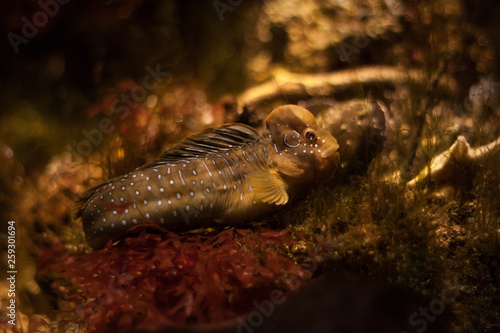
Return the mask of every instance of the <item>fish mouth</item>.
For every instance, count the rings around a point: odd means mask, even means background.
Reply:
[[[339,154],[337,151],[339,147],[338,144],[331,144],[333,145],[329,145],[326,149],[322,151],[321,155],[320,155],[322,159],[334,159],[338,160],[339,158]]]

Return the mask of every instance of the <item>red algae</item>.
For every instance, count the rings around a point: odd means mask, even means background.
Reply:
[[[74,292],[69,312],[77,313],[78,318],[72,318],[75,322],[87,324],[94,332],[106,330],[111,327],[118,329],[157,329],[165,326],[204,323],[214,323],[233,319],[252,310],[254,302],[268,299],[271,292],[276,289],[286,292],[298,289],[310,275],[309,271],[283,254],[288,246],[303,242],[303,234],[297,231],[283,230],[239,230],[231,228],[211,236],[196,234],[179,234],[168,232],[157,234],[143,232],[137,237],[124,239],[114,244],[109,243],[104,249],[87,254],[75,256],[68,255],[60,248],[42,251],[40,259],[41,272],[56,272],[61,276],[52,284],[56,288],[65,288],[65,278],[72,280]],[[54,251],[58,253],[59,262],[49,264],[44,258],[53,258]]]

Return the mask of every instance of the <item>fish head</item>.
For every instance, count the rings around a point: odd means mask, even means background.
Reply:
[[[329,132],[318,125],[313,114],[304,108],[294,105],[284,105],[273,110],[265,120],[265,129],[263,133],[264,138],[270,140],[272,146],[269,150],[272,154],[272,161],[287,183],[305,185],[318,186],[326,182],[334,173],[337,168],[340,157],[338,151],[339,146],[336,140]]]

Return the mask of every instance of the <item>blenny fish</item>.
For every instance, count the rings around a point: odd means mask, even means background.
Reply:
[[[88,244],[95,249],[102,248],[107,242],[125,234],[129,229],[144,226],[157,226],[172,231],[184,231],[202,228],[213,227],[218,224],[235,226],[273,214],[286,204],[324,183],[333,175],[339,162],[338,144],[335,138],[327,131],[319,127],[314,116],[307,109],[294,105],[284,105],[273,110],[264,121],[265,127],[260,135],[255,129],[244,124],[232,123],[188,137],[173,145],[155,160],[125,175],[110,180],[87,191],[77,202],[75,218],[81,220]]]

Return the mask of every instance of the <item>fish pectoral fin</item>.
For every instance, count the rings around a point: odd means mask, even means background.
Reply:
[[[303,170],[291,160],[283,156],[276,156],[274,159],[276,163],[279,167],[278,168],[280,173],[291,177],[302,177],[304,174],[304,170]]]
[[[273,174],[265,173],[255,173],[248,176],[248,180],[250,185],[252,189],[254,200],[258,202],[262,202],[270,204],[280,205],[284,205],[288,202],[289,198],[287,191],[287,186],[285,182],[278,176]]]

